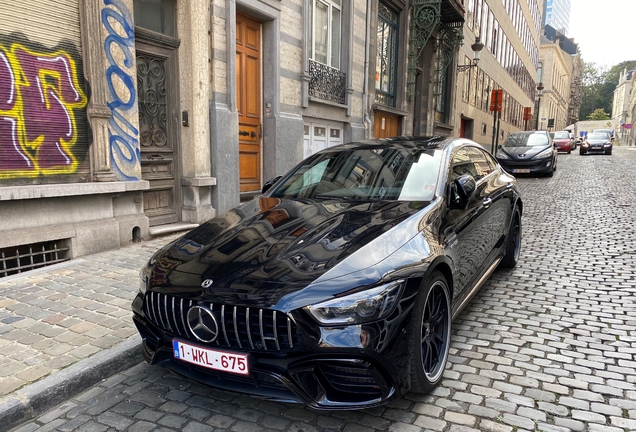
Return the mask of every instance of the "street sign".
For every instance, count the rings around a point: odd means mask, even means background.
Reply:
[[[503,89],[498,89],[496,90],[492,90],[491,98],[490,111],[495,111],[500,112],[502,108],[503,93]]]
[[[532,108],[530,107],[524,107],[523,118],[524,122],[526,120],[530,120],[532,117]]]

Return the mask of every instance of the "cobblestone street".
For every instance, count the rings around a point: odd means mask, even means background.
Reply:
[[[316,412],[301,406],[275,403],[206,388],[178,379],[160,368],[142,363],[99,384],[13,431],[188,431],[374,432],[473,431],[636,432],[636,217],[636,148],[614,147],[614,155],[579,156],[578,151],[559,155],[558,168],[553,178],[520,177],[518,181],[524,202],[522,254],[518,266],[512,270],[497,270],[454,323],[450,359],[442,384],[430,395],[411,394],[384,407],[361,411]],[[128,336],[127,328],[122,330],[122,336]]]

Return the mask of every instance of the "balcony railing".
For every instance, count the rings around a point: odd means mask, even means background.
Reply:
[[[311,96],[345,105],[346,83],[346,73],[315,61],[309,59],[309,73],[310,77],[309,86],[309,95]]]

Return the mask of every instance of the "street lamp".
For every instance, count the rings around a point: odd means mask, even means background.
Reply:
[[[540,111],[539,113],[540,108],[540,104],[542,93],[544,89],[542,82],[539,82],[537,86],[538,96],[538,101],[536,113],[536,119],[535,130],[539,130],[539,121]]]
[[[480,59],[480,53],[484,46],[484,45],[481,41],[478,35],[475,40],[475,43],[471,45],[471,49],[473,50],[474,54],[472,63],[468,65],[457,65],[457,72],[462,72],[474,67],[477,66]]]

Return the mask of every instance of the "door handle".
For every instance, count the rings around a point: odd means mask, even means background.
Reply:
[[[492,199],[490,198],[484,198],[483,201],[483,205],[486,209],[487,208],[492,204]]]
[[[241,136],[248,136],[251,134],[247,131],[239,131],[238,135],[239,134]]]
[[[163,160],[164,158],[164,156],[160,154],[148,154],[147,157],[147,159],[152,160]]]

